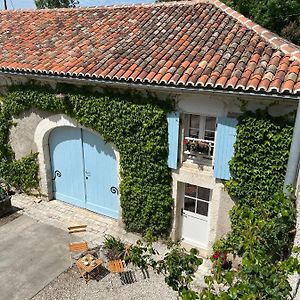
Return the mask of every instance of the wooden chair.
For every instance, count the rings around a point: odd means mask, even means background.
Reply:
[[[120,259],[116,260],[109,261],[107,266],[109,271],[113,273],[120,273],[124,272],[125,268],[124,270],[124,262]]]
[[[119,274],[122,285],[130,283],[136,282],[136,280],[135,275],[133,271],[129,271],[125,270],[125,264],[124,260],[125,256],[129,256],[129,251],[130,245],[125,245],[125,251],[124,256],[122,261],[121,259],[113,260],[109,261],[107,265],[108,270],[112,273],[117,273]]]
[[[72,260],[76,260],[79,259],[82,254],[86,254],[87,253],[89,249],[88,248],[88,243],[85,241],[81,242],[79,242],[71,243],[69,245],[70,256],[71,262],[71,266],[72,268],[74,261]]]

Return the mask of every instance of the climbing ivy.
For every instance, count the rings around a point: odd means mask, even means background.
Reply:
[[[296,271],[300,272],[300,266],[297,258],[291,255],[295,233],[296,217],[295,200],[293,196],[287,196],[282,192],[293,129],[293,122],[291,116],[279,117],[271,117],[266,110],[259,110],[255,112],[246,112],[240,117],[237,127],[237,138],[234,148],[234,156],[230,163],[231,179],[225,184],[230,195],[235,199],[236,203],[231,212],[231,231],[226,237],[215,243],[214,248],[215,252],[212,257],[214,265],[214,275],[206,277],[207,288],[201,295],[201,299],[286,299],[290,296],[291,288],[287,279],[288,275]],[[228,261],[229,255],[233,261]],[[220,289],[215,289],[217,284]],[[226,261],[220,258],[226,257]]]
[[[90,88],[77,88],[73,86],[58,85],[55,90],[45,86],[28,85],[30,86],[12,86],[2,100],[0,115],[0,176],[6,180],[22,189],[28,190],[38,185],[36,154],[32,154],[20,161],[16,161],[11,147],[8,142],[9,130],[13,124],[12,117],[32,108],[35,108],[55,113],[63,113],[71,117],[83,125],[99,133],[107,143],[113,143],[117,148],[120,154],[120,173],[121,177],[120,190],[120,197],[124,223],[129,231],[159,235],[166,233],[170,227],[173,200],[171,196],[171,172],[167,165],[168,146],[167,139],[167,125],[166,114],[174,108],[172,100],[160,101],[152,95],[145,97],[131,91],[121,94],[117,94],[107,90],[101,93],[92,92]],[[58,93],[63,93],[65,97],[57,97]]]
[[[282,190],[292,136],[293,128],[293,124],[291,116],[275,117],[270,116],[266,110],[258,110],[255,112],[246,112],[240,117],[237,129],[237,140],[234,147],[235,151],[234,156],[230,163],[231,180],[226,183],[227,190],[232,197],[243,202],[251,202],[255,197],[264,200],[269,199],[278,189]]]

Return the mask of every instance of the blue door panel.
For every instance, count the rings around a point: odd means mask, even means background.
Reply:
[[[111,146],[103,141],[103,139],[88,131],[77,128],[69,127],[60,127],[52,131],[49,140],[49,145],[51,157],[53,178],[56,170],[60,171],[61,177],[57,176],[53,182],[54,196],[55,198],[93,211],[113,218],[118,218],[118,209],[119,205],[117,189],[118,188],[117,163],[114,152]]]
[[[67,127],[59,127],[52,131],[49,137],[49,142],[50,154],[52,165],[53,190],[55,198],[78,206],[85,207],[85,193],[84,184],[82,152],[81,134],[81,130],[77,128]],[[54,171],[59,171],[60,173],[56,172],[56,176]]]
[[[118,218],[118,194],[111,192],[118,188],[117,169],[117,163],[115,154],[110,144],[105,143],[104,140],[92,133],[84,130],[83,133],[83,143],[86,179],[86,195],[87,197],[86,208],[113,218]]]

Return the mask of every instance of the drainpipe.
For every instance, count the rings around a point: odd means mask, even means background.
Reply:
[[[295,188],[298,170],[300,151],[300,101],[298,101],[298,106],[295,123],[292,141],[288,163],[288,165],[285,177],[284,185],[284,189],[283,189],[285,194],[289,195],[289,193],[286,186],[291,185]],[[296,299],[298,292],[300,284],[300,278],[298,277],[295,285],[293,289],[291,299]],[[296,208],[298,212],[300,208],[299,201],[299,191],[296,191],[298,195],[296,195]],[[295,238],[294,245],[297,245],[296,240],[297,232]],[[299,221],[297,219],[297,224]]]
[[[293,185],[291,186],[295,187],[296,179],[297,178],[298,166],[300,155],[300,104],[298,100],[298,107],[296,117],[293,134],[288,163],[286,174],[285,176],[284,187],[283,189],[286,194],[288,193],[287,188],[288,185]]]

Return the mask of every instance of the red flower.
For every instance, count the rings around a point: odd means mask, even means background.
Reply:
[[[183,142],[184,145],[186,145],[190,142],[186,139],[184,139]]]
[[[217,259],[220,258],[221,254],[220,252],[215,252],[212,256],[213,259]]]

